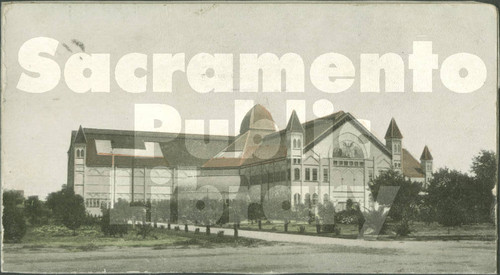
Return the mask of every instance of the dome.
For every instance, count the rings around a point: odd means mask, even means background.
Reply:
[[[240,126],[240,134],[244,133],[251,129],[258,130],[265,130],[276,131],[275,123],[271,114],[266,108],[259,104],[250,109],[247,113],[243,119]]]

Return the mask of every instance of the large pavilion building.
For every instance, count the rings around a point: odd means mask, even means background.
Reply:
[[[349,199],[363,207],[371,202],[368,183],[383,170],[395,169],[411,180],[427,184],[431,176],[433,159],[426,145],[418,161],[403,146],[403,137],[394,119],[391,120],[383,142],[378,139],[351,114],[341,111],[307,122],[300,122],[296,112],[292,113],[284,130],[278,130],[269,111],[261,105],[255,105],[242,120],[239,135],[229,136],[163,133],[81,128],[72,132],[68,158],[68,187],[83,197],[88,213],[100,215],[102,204],[111,207],[119,199],[130,201],[157,201],[170,199],[174,196],[186,195],[191,196],[201,195],[228,200],[243,194],[253,201],[261,202],[277,187],[289,189],[291,205],[304,204],[314,205],[327,201],[333,202],[337,210],[342,210]]]

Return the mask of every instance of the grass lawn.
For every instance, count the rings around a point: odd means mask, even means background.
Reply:
[[[21,247],[35,250],[43,248],[64,248],[75,251],[86,251],[95,250],[101,247],[109,246],[124,247],[151,247],[154,249],[163,249],[171,247],[184,247],[188,246],[209,247],[234,246],[244,246],[248,247],[271,244],[269,242],[258,240],[243,238],[235,238],[232,236],[227,236],[207,235],[203,233],[197,233],[154,228],[144,239],[141,235],[137,235],[137,230],[130,228],[127,233],[121,237],[115,237],[105,236],[100,231],[99,226],[83,226],[76,231],[77,235],[74,237],[72,231],[62,226],[50,225],[28,228],[26,234],[20,243]]]
[[[481,224],[466,225],[448,228],[442,226],[437,223],[426,224],[422,222],[414,222],[410,224],[411,234],[406,237],[397,237],[393,230],[396,225],[388,223],[388,231],[386,235],[380,235],[377,239],[403,239],[420,241],[421,240],[482,240],[487,241],[492,240],[496,240],[496,228],[494,224],[485,223]],[[333,233],[326,233],[322,232],[318,235],[323,236],[341,238],[354,239],[358,237],[358,226],[355,224],[337,224],[340,228],[340,236]],[[289,224],[287,233],[292,234],[299,234],[299,226],[305,226],[305,233],[301,234],[312,235],[317,235],[315,224],[301,223],[293,222]],[[270,223],[263,221],[261,231],[284,233],[284,225],[282,221],[274,221]],[[249,222],[240,224],[240,230],[258,230],[258,223],[251,223]]]

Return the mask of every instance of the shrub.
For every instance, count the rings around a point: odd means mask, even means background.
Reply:
[[[4,240],[6,241],[19,242],[26,233],[26,223],[24,217],[23,211],[20,209],[15,209],[17,208],[12,209],[4,208],[3,213],[2,221],[4,232]]]
[[[24,203],[24,198],[20,193],[13,191],[3,191],[3,213],[2,222],[4,233],[4,240],[6,241],[19,242],[26,233],[26,224],[22,207]]]
[[[398,236],[408,236],[411,232],[409,226],[407,222],[402,222],[398,224],[395,231]]]
[[[217,237],[223,237],[224,235],[224,231],[220,230],[222,231],[218,231],[217,233]]]

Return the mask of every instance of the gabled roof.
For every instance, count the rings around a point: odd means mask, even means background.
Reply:
[[[398,127],[394,118],[392,118],[389,126],[385,136],[385,139],[393,138],[402,139],[403,137]]]
[[[80,125],[79,129],[76,135],[74,142],[76,144],[85,144],[87,141],[84,130],[83,129],[81,125]]]
[[[346,122],[351,121],[353,126],[361,132],[365,138],[371,142],[385,154],[391,157],[391,153],[384,144],[360,123],[354,116],[349,113],[345,113],[342,111],[333,114],[325,117],[310,121],[307,123],[305,123],[305,130],[306,134],[304,150],[307,151],[314,147],[314,145],[318,143],[325,138],[332,132],[339,128]]]
[[[112,158],[112,154],[104,154],[98,153],[96,141],[111,141],[111,149],[131,149],[142,150],[146,149],[145,142],[154,143],[158,145],[156,150],[161,150],[156,154],[163,157],[140,157],[132,155],[117,155],[116,153],[114,157],[116,166],[133,167],[177,166],[194,166],[199,167],[209,159],[233,142],[234,137],[212,135],[184,134],[130,131],[119,130],[101,129],[83,128],[82,130],[85,134],[87,149],[86,163],[88,167],[97,166],[111,166]],[[76,144],[78,133],[74,141]]]
[[[288,122],[286,129],[286,131],[293,132],[304,132],[304,128],[300,122],[295,110],[293,110],[293,111]]]
[[[402,154],[403,152],[403,161],[402,165],[403,169],[403,175],[408,177],[415,178],[421,178],[425,177],[420,164],[406,149],[403,149]]]
[[[421,156],[420,159],[421,160],[433,160],[433,158],[427,146],[425,146]]]

